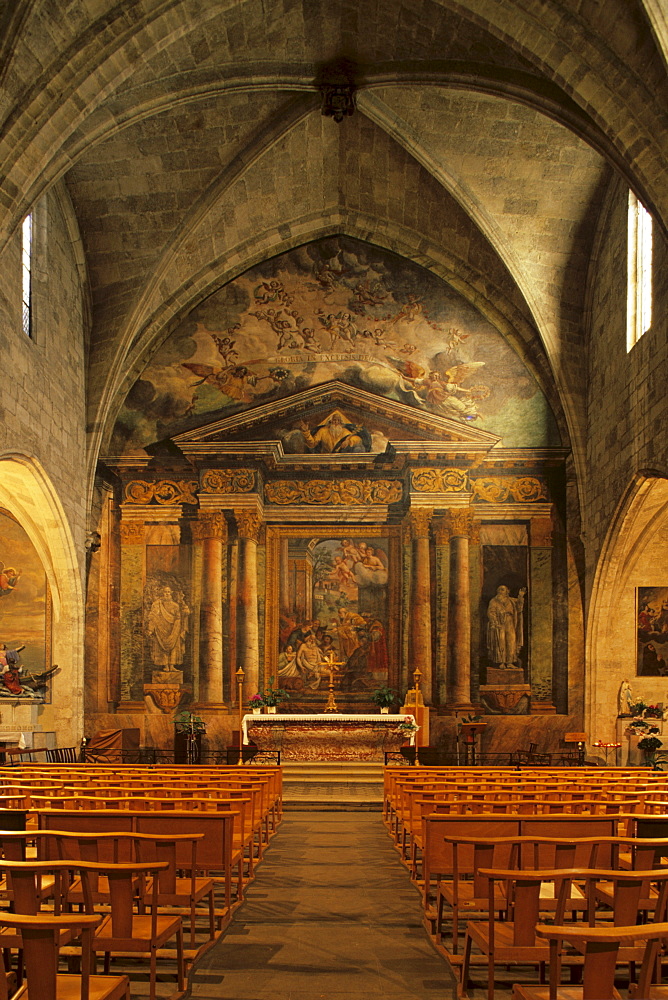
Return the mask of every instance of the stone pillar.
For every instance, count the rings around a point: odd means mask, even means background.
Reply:
[[[192,523],[193,539],[202,545],[202,565],[199,646],[199,685],[198,704],[224,708],[223,691],[223,647],[222,590],[223,555],[227,532],[225,518],[222,512],[200,513],[198,521]]]
[[[472,528],[473,518],[471,511],[465,508],[453,508],[446,512],[443,523],[450,535],[451,564],[450,568],[449,649],[448,709],[460,711],[472,709],[470,688],[471,656],[470,568],[469,563],[469,539]]]
[[[237,651],[238,659],[237,668],[242,667],[245,673],[244,690],[244,699],[247,700],[259,690],[259,635],[257,569],[257,547],[262,521],[258,513],[236,510],[235,515],[239,538],[239,554],[237,634]]]
[[[481,602],[483,582],[482,554],[480,536],[480,522],[474,518],[472,522],[471,532],[469,538],[469,569],[470,591],[471,639],[471,659],[470,696],[473,703],[477,704],[479,700],[479,686],[480,682],[479,661],[481,642],[481,630],[483,626],[483,620],[481,616]]]
[[[289,547],[289,538],[281,538],[279,541],[279,559],[278,563],[279,569],[279,616],[288,615],[293,611],[290,584]]]
[[[448,689],[447,678],[449,625],[448,616],[450,581],[450,533],[446,519],[436,518],[432,523],[435,541],[436,600],[436,611],[435,620],[436,626],[434,676],[434,695],[440,705],[446,705]]]
[[[553,638],[552,531],[553,527],[551,516],[531,517],[530,524],[529,582],[528,595],[530,613],[529,656],[531,692],[531,714],[555,714],[556,709],[553,703],[552,678],[553,666]]]
[[[433,688],[432,677],[431,595],[430,549],[429,528],[434,509],[418,509],[409,512],[408,518],[411,529],[413,546],[412,558],[411,603],[409,642],[410,656],[409,677],[417,666],[422,672],[422,692],[425,705],[431,705]]]
[[[145,551],[144,540],[144,523],[135,521],[121,521],[120,528],[121,550],[120,625],[121,635],[120,658],[120,711],[145,711],[145,704],[143,700],[144,668],[143,627],[143,592]]]

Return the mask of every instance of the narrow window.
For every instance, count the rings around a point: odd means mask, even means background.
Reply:
[[[22,227],[22,323],[23,331],[28,337],[32,337],[32,276],[31,272],[32,258],[33,220],[31,213],[25,217]]]
[[[633,193],[629,191],[628,228],[628,283],[627,306],[627,350],[631,349],[644,333],[650,328],[652,321],[652,217]]]

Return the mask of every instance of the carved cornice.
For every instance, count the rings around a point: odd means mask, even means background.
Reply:
[[[465,471],[455,468],[416,468],[411,475],[411,487],[414,491],[427,493],[462,492],[468,490],[468,478]]]
[[[432,508],[418,508],[409,512],[406,517],[405,523],[410,529],[412,539],[429,538],[429,530],[434,512]]]
[[[238,533],[239,537],[252,540],[256,542],[260,540],[261,533],[263,526],[263,521],[259,515],[250,511],[235,510],[234,515],[236,520]]]
[[[551,547],[553,543],[553,523],[551,517],[532,517],[530,520],[530,545],[533,547]]]
[[[120,527],[120,533],[121,543],[126,545],[133,544],[142,544],[144,540],[144,524],[139,522],[121,522]]]
[[[139,480],[133,480],[125,486],[125,502],[144,505],[154,502],[160,505],[179,503],[193,504],[197,503],[196,491],[199,485],[197,481],[191,480],[180,480],[176,481],[162,480],[155,482]]]
[[[200,513],[198,520],[191,522],[191,530],[194,541],[199,542],[209,539],[221,539],[225,540],[227,537],[227,525],[224,515],[220,512],[213,512],[209,513]]]
[[[232,470],[220,469],[208,469],[201,474],[201,488],[203,493],[212,494],[248,493],[254,491],[256,484],[256,472],[251,469],[236,469]]]
[[[285,505],[300,503],[315,505],[332,505],[389,504],[399,502],[403,495],[402,483],[394,480],[327,480],[321,479],[302,482],[291,480],[284,480],[272,482],[265,485],[265,498],[270,503]]]
[[[511,499],[519,503],[529,503],[549,500],[546,484],[540,478],[532,476],[516,477],[497,477],[483,477],[471,480],[471,486],[473,493],[473,499],[493,503],[504,503]]]

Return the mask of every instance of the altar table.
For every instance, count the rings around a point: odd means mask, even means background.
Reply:
[[[305,714],[245,715],[242,721],[243,741],[247,745],[250,736],[260,751],[281,751],[281,760],[296,761],[383,761],[385,751],[397,751],[406,741],[406,735],[396,732],[398,724],[406,719],[407,715],[325,714]]]

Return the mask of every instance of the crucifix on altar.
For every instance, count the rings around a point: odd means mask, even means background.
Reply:
[[[334,675],[337,670],[346,663],[343,661],[335,661],[333,657],[334,653],[330,653],[328,657],[325,658],[326,666],[329,672],[329,691],[328,700],[323,710],[326,713],[338,713],[339,711],[334,695]]]

